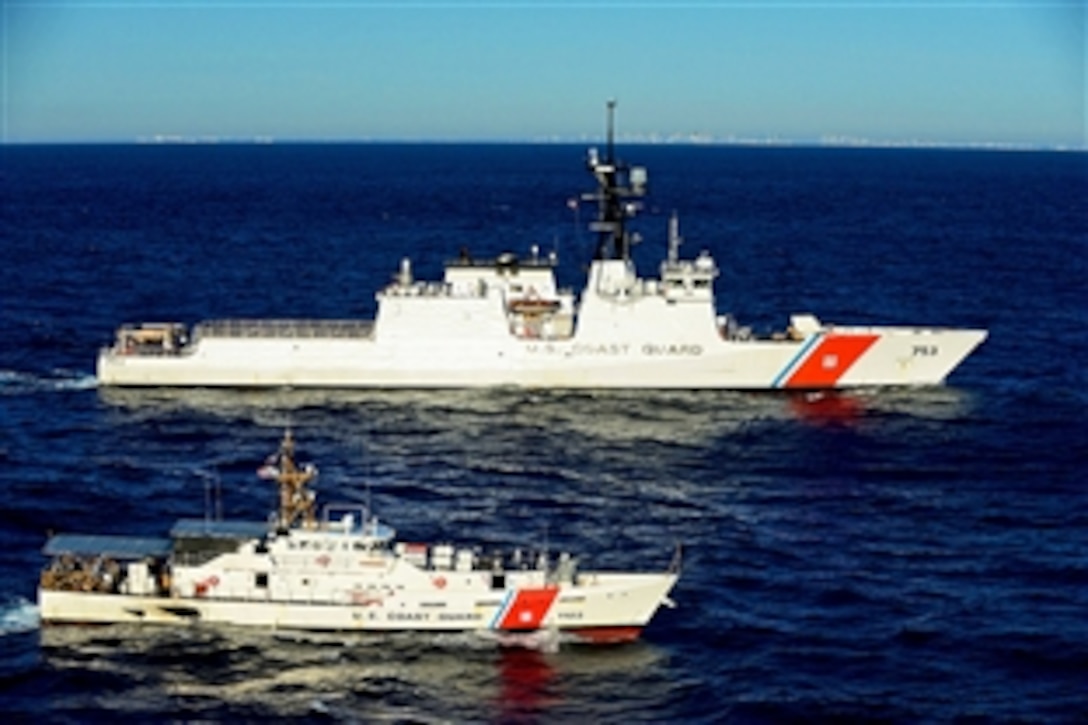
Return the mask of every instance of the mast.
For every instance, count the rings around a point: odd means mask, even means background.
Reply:
[[[259,472],[262,476],[275,480],[279,486],[280,502],[276,525],[278,531],[286,531],[296,524],[301,518],[304,528],[312,529],[316,527],[315,504],[315,494],[307,486],[317,475],[317,469],[312,463],[300,466],[295,462],[295,447],[292,432],[287,429],[278,452],[272,455],[266,465]]]
[[[602,162],[595,147],[588,151],[587,165],[598,181],[598,190],[583,197],[598,202],[598,217],[590,225],[590,229],[598,233],[598,242],[595,259],[611,258],[629,260],[633,240],[625,227],[626,219],[635,215],[642,205],[637,200],[646,194],[647,173],[645,167],[629,167],[615,158],[614,120],[616,100],[607,101],[607,116],[606,157]]]

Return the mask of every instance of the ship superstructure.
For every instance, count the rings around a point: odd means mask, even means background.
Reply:
[[[181,519],[164,538],[107,535],[59,534],[49,539],[43,552],[52,559],[41,575],[38,595],[41,620],[44,624],[137,622],[163,624],[203,622],[303,630],[422,631],[473,631],[495,636],[546,631],[597,644],[635,640],[662,604],[671,605],[668,595],[679,577],[679,550],[668,568],[648,574],[584,570],[568,552],[553,557],[548,551],[487,551],[464,545],[403,542],[364,505],[327,506],[319,517],[311,484],[317,475],[316,466],[296,464],[294,440],[288,431],[277,455],[257,472],[279,486],[279,508],[265,521]]]
[[[406,258],[392,283],[378,293],[375,320],[224,320],[199,323],[191,328],[179,323],[147,323],[120,327],[113,345],[100,351],[96,373],[102,385],[143,386],[397,388],[513,386],[557,388],[807,389],[940,384],[988,335],[984,329],[830,325],[807,313],[793,315],[780,331],[762,337],[717,310],[714,287],[719,269],[708,251],[681,259],[679,223],[675,215],[669,221],[665,258],[656,277],[640,277],[630,254],[635,238],[626,223],[638,213],[649,186],[646,169],[621,163],[614,154],[613,103],[609,104],[606,151],[590,150],[586,164],[598,183],[595,191],[580,198],[598,210],[589,227],[599,238],[581,294],[557,287],[554,256],[503,254],[494,259],[474,260],[466,253],[447,263],[441,281],[417,281]]]

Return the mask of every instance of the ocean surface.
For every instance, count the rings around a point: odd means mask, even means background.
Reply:
[[[656,274],[672,210],[679,211],[686,255],[708,248],[720,264],[719,308],[759,331],[782,328],[792,312],[810,311],[831,322],[986,327],[991,337],[942,387],[799,396],[766,393],[490,391],[479,392],[125,391],[96,388],[94,358],[121,322],[232,317],[368,317],[403,256],[412,256],[417,277],[434,279],[463,246],[479,258],[506,250],[558,251],[564,284],[579,284],[594,241],[565,203],[593,186],[581,147],[558,145],[280,145],[274,146],[8,146],[0,152],[0,711],[15,721],[204,721],[298,719],[370,722],[1083,722],[1088,720],[1088,292],[1088,154],[970,151],[620,146],[622,159],[649,166],[651,191],[635,255],[643,274]],[[319,495],[328,501],[372,498],[380,515],[409,539],[571,549],[589,566],[663,569],[676,542],[685,544],[685,567],[673,600],[632,645],[504,648],[473,636],[303,634],[212,628],[39,628],[34,594],[48,530],[159,535],[178,517],[203,515],[213,486],[228,517],[264,518],[275,493],[253,474],[290,425],[305,457],[321,466]]]

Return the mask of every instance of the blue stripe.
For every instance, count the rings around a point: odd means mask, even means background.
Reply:
[[[772,382],[772,388],[780,388],[784,379],[787,375],[795,366],[799,364],[800,360],[806,356],[808,352],[818,340],[822,338],[823,333],[817,333],[811,337],[802,345],[800,350],[795,355],[779,373]]]
[[[497,629],[498,625],[508,609],[511,605],[511,600],[517,590],[513,590],[508,591],[503,601],[492,620],[489,626],[490,629]]]

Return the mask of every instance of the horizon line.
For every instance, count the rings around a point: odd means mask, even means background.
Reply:
[[[592,135],[568,136],[542,136],[521,138],[395,137],[341,137],[335,138],[277,137],[269,135],[238,136],[165,134],[128,138],[104,139],[0,140],[0,146],[206,146],[369,145],[591,145],[605,143],[604,139]],[[774,148],[831,148],[920,149],[1081,152],[1088,151],[1088,143],[1081,144],[1001,141],[938,141],[922,139],[877,139],[845,135],[828,134],[817,137],[781,137],[715,136],[708,134],[629,134],[617,134],[616,143],[647,146],[700,146]]]

